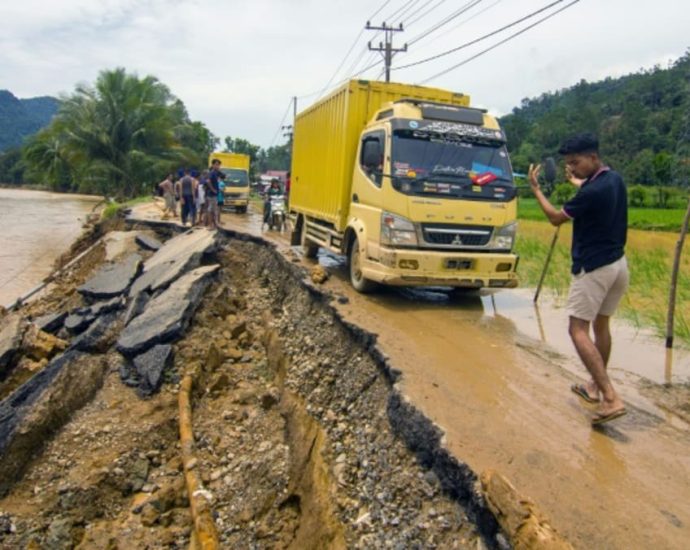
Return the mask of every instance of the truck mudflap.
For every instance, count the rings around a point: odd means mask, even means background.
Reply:
[[[515,288],[518,284],[518,277],[516,272],[519,256],[509,253],[500,253],[446,252],[381,248],[379,260],[368,258],[364,261],[362,267],[363,275],[368,279],[389,285],[400,286],[417,286],[436,285],[477,288],[487,287],[496,288]]]

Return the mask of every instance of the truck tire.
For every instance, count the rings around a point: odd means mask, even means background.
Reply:
[[[360,255],[358,240],[355,238],[351,244],[348,255],[348,261],[351,284],[356,291],[363,294],[369,293],[373,291],[378,287],[377,283],[366,278],[362,275],[360,261],[361,263],[361,253]]]
[[[247,206],[241,206],[237,207],[237,212],[243,214],[247,212]]]
[[[303,217],[302,221],[301,232],[301,237],[300,241],[304,256],[312,259],[317,257],[318,251],[319,246],[315,244],[309,240],[306,234],[307,226],[306,220]]]

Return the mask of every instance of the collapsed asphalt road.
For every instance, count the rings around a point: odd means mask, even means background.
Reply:
[[[316,288],[304,283],[305,272],[262,243],[228,240],[203,229],[177,235],[178,227],[159,229],[164,244],[112,235],[119,245],[118,256],[102,264],[103,250],[97,247],[57,281],[45,296],[6,317],[14,333],[2,339],[4,368],[0,414],[0,543],[4,547],[183,547],[211,534],[221,547],[446,547],[509,546],[509,541],[560,540],[536,510],[519,505],[520,497],[497,474],[483,481],[492,498],[487,501],[473,472],[442,449],[440,431],[395,389],[396,372],[377,347],[373,336],[343,321]],[[193,381],[193,454],[179,454],[177,401],[181,378]],[[210,513],[213,534],[199,527],[194,504]],[[509,530],[503,532],[493,513],[503,508],[512,512],[499,518]],[[189,474],[199,481],[191,492]]]

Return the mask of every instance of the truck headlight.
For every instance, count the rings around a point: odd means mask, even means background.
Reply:
[[[403,217],[384,211],[381,215],[381,236],[380,238],[381,244],[392,246],[418,246],[417,235],[414,224],[409,220]]]
[[[517,227],[517,222],[512,222],[495,230],[493,240],[492,248],[503,250],[512,250],[515,238]]]

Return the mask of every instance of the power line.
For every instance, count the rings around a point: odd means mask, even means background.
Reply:
[[[581,0],[573,0],[573,1],[552,13],[542,18],[513,34],[484,50],[466,59],[461,62],[450,67],[420,82],[420,84],[424,84],[457,68],[464,65],[477,58],[533,28],[545,21],[553,17],[559,13],[571,7]],[[557,3],[564,0],[559,0]]]
[[[411,4],[410,2],[408,6],[408,7],[403,10],[396,16],[396,20],[399,22],[406,16],[407,12],[415,6],[420,0],[412,0]],[[393,23],[393,21],[391,18],[390,22]]]
[[[418,0],[408,0],[405,4],[396,10],[391,14],[388,17],[384,18],[384,21],[391,21],[395,18],[404,10],[411,4]]]
[[[456,30],[463,25],[489,10],[498,4],[503,0],[495,0],[493,3],[478,11],[472,15],[465,19],[464,19],[457,24],[447,29],[443,32],[435,36],[429,41],[426,42],[422,48],[423,50],[429,45],[434,42],[439,38],[443,37]]]
[[[400,70],[425,63],[448,55],[466,48],[502,32],[531,18],[566,0],[557,0],[511,23],[491,32],[471,41],[465,43],[459,46],[427,58],[396,67],[393,70]],[[558,11],[551,14],[555,15]]]
[[[333,80],[340,71],[348,58],[359,41],[363,34],[365,29],[363,27],[357,35],[355,39],[345,55],[336,69],[320,92],[319,97],[326,91],[331,84]],[[385,0],[383,4],[369,17],[367,21],[371,19],[383,10],[390,2],[390,0]]]
[[[294,98],[290,98],[287,108],[281,120],[270,144],[269,148],[273,146],[278,136],[282,132],[284,123],[290,111],[290,107],[294,104],[293,103]]]
[[[442,4],[447,0],[439,0],[437,4],[433,6],[428,10],[418,17],[411,20],[406,23],[406,25],[408,28],[412,25],[425,17],[430,13],[434,11]],[[433,2],[429,1],[420,8],[413,13],[408,16],[408,17],[412,18],[422,9]]]
[[[454,19],[465,13],[483,1],[484,0],[471,0],[454,12],[439,22],[433,25],[409,41],[408,44],[411,45],[431,34]]]

